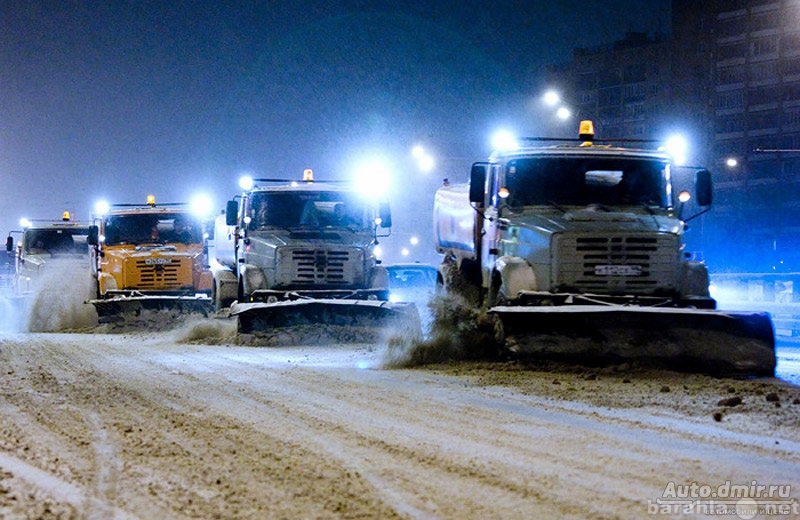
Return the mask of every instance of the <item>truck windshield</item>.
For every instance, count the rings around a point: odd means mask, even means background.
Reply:
[[[510,192],[507,202],[510,206],[539,205],[553,204],[586,206],[596,204],[612,206],[627,205],[645,205],[666,208],[670,206],[669,164],[665,161],[654,159],[629,158],[565,157],[538,157],[511,160],[507,164],[505,174],[506,187]]]
[[[58,229],[30,229],[25,231],[24,240],[24,248],[27,253],[36,254],[48,253],[52,255],[77,254],[88,255],[88,247],[87,243],[88,227],[86,228]]]
[[[181,243],[188,244],[202,242],[202,226],[198,220],[188,213],[149,213],[145,214],[133,214],[113,215],[107,216],[104,225],[104,244],[109,245],[127,245]]]
[[[274,227],[286,229],[299,228],[339,228],[360,231],[370,228],[370,214],[368,205],[355,195],[347,192],[321,191],[317,192],[303,191],[292,192],[286,191],[276,192],[253,192],[248,211],[250,218],[249,229],[260,229]]]

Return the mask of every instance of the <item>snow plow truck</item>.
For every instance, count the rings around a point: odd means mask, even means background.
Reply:
[[[434,207],[434,233],[437,250],[444,255],[439,278],[445,292],[473,296],[493,321],[500,347],[516,354],[591,363],[615,361],[641,361],[684,370],[718,374],[772,376],[776,365],[773,324],[767,312],[721,312],[710,294],[707,266],[686,254],[684,236],[688,221],[711,208],[712,191],[710,171],[702,168],[691,168],[695,193],[684,192],[673,201],[672,180],[677,169],[668,153],[618,142],[595,140],[592,121],[583,121],[578,139],[530,138],[505,150],[495,151],[486,162],[473,163],[468,184],[445,185],[436,192]],[[683,202],[693,195],[700,211],[687,219],[682,216]]]
[[[394,326],[419,327],[419,315],[413,304],[389,302],[388,277],[386,270],[376,258],[374,250],[380,236],[387,236],[392,223],[388,205],[362,193],[352,183],[332,181],[315,181],[311,170],[305,170],[302,180],[241,178],[240,185],[244,191],[227,205],[224,214],[217,216],[211,265],[214,276],[213,299],[218,310],[230,306],[230,315],[237,317],[238,331],[242,333],[268,333],[274,329],[321,325],[354,329],[377,330]],[[388,233],[379,236],[379,229]]]
[[[117,204],[109,207],[100,203],[96,223],[90,229],[88,241],[91,246],[91,265],[96,284],[96,298],[87,301],[96,308],[100,322],[118,321],[141,315],[142,310],[153,311],[168,310],[183,314],[200,314],[206,316],[213,312],[212,293],[212,276],[207,264],[205,237],[202,219],[185,203],[156,204],[154,196],[148,195],[146,204]]]
[[[8,253],[14,252],[15,264],[12,287],[14,296],[22,297],[31,295],[48,265],[58,267],[62,276],[67,275],[72,272],[83,273],[88,269],[89,250],[87,240],[91,222],[73,220],[70,212],[65,211],[60,220],[33,220],[23,219],[20,223],[23,229],[15,233],[20,233],[19,243],[15,246],[13,237],[10,233],[5,244]]]

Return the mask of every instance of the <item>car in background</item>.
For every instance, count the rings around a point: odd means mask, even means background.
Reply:
[[[389,280],[390,301],[397,302],[412,302],[422,309],[433,296],[436,289],[437,269],[434,265],[418,263],[404,263],[386,266]]]

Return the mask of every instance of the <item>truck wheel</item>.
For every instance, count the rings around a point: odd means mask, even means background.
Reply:
[[[237,301],[240,303],[245,303],[248,301],[245,299],[244,284],[243,279],[239,279],[237,294]]]
[[[507,304],[508,300],[502,286],[502,279],[498,272],[492,273],[492,278],[487,296],[487,308],[491,308],[499,305],[503,305]]]
[[[222,295],[223,291],[220,290],[220,282],[218,278],[215,278],[212,289],[212,299],[214,303],[214,307],[216,312],[220,312],[224,308],[230,307],[234,299],[228,298],[224,298]]]

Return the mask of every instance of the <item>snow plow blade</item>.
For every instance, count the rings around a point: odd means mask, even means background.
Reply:
[[[230,309],[230,315],[238,318],[238,331],[245,334],[278,333],[291,329],[295,331],[310,327],[317,331],[310,335],[316,337],[325,332],[331,332],[341,342],[358,342],[383,338],[393,331],[418,336],[422,335],[419,314],[414,303],[398,303],[376,300],[328,299],[297,299],[292,301],[243,303],[234,302]],[[307,333],[305,339],[294,335],[293,337],[303,343],[309,343]]]
[[[150,296],[140,295],[138,296],[118,296],[110,298],[90,300],[86,302],[93,304],[97,312],[100,323],[105,323],[117,321],[123,321],[128,317],[139,317],[143,311],[171,311],[180,314],[198,314],[206,317],[214,313],[213,301],[207,297],[171,296]]]
[[[499,318],[502,339],[506,348],[517,354],[595,364],[600,363],[634,361],[680,370],[727,376],[773,376],[776,364],[774,330],[769,313],[669,308],[597,306],[581,305],[546,307],[505,306],[494,307],[488,311]]]

